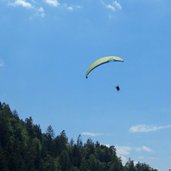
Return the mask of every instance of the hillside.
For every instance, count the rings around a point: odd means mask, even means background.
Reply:
[[[16,111],[11,111],[9,105],[4,103],[0,103],[0,170],[3,171],[158,171],[152,168],[147,164],[138,162],[140,163],[135,164],[131,159],[123,166],[121,159],[117,157],[116,152],[115,146],[108,147],[97,142],[95,144],[90,138],[84,144],[79,136],[75,143],[72,139],[69,141],[64,130],[58,136],[54,136],[54,132],[51,126],[48,127],[46,133],[42,133],[41,129],[39,125],[33,124],[33,121],[31,117],[26,119],[24,121],[20,119]]]

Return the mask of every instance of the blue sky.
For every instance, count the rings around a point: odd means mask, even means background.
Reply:
[[[8,103],[12,109],[16,109],[22,119],[31,116],[36,124],[40,124],[43,131],[46,131],[47,125],[52,125],[56,134],[59,134],[62,130],[66,131],[68,137],[76,139],[81,133],[83,141],[90,137],[95,141],[108,145],[115,145],[117,149],[118,155],[122,157],[123,163],[130,157],[136,161],[145,162],[162,171],[168,170],[171,166],[171,147],[170,149],[171,139],[170,135],[171,127],[171,93],[170,89],[171,85],[170,77],[171,69],[170,47],[171,41],[171,10],[171,1],[167,0],[81,0],[58,0],[0,0],[0,75],[1,79],[0,94],[0,101]],[[114,55],[124,57],[125,63],[110,63],[97,68],[90,75],[88,79],[85,79],[85,73],[89,65],[95,60],[101,57],[110,55]],[[121,92],[116,92],[115,87],[118,83],[121,88]]]

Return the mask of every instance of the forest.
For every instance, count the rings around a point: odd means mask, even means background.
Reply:
[[[55,136],[52,126],[48,126],[47,131],[43,134],[39,125],[33,123],[33,119],[30,117],[24,120],[20,119],[16,111],[11,110],[8,104],[4,103],[0,103],[0,171],[157,171],[157,169],[151,168],[148,164],[139,162],[137,163],[130,159],[123,165],[121,158],[117,157],[115,145],[108,147],[98,142],[94,142],[90,139],[83,143],[80,134],[75,142],[73,139],[69,140],[64,130],[63,129],[59,135]]]

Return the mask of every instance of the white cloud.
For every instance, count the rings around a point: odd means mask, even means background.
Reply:
[[[92,137],[105,135],[103,133],[99,133],[89,132],[82,132],[81,135],[84,136],[89,136]]]
[[[58,7],[62,8],[66,10],[72,11],[76,9],[80,9],[81,7],[78,5],[70,5],[66,3],[60,3],[59,0],[44,0],[44,2],[50,6],[54,7]]]
[[[140,124],[141,125],[137,125],[130,127],[129,132],[134,133],[146,133],[144,132],[148,133],[146,132],[152,132],[164,129],[171,128],[171,125],[159,126],[152,126]]]
[[[136,147],[132,148],[133,151],[140,152],[152,152],[152,149],[144,145],[141,147]]]
[[[123,163],[126,163],[127,162],[129,157],[128,157],[131,151],[131,147],[125,146],[116,146],[116,150],[117,156],[121,158]]]
[[[43,6],[48,5],[51,7],[57,7],[64,10],[69,11],[73,11],[81,8],[81,6],[77,5],[70,4],[66,3],[60,3],[59,0],[44,0],[41,2],[34,0],[8,0],[8,5],[14,7],[19,7],[19,6],[24,8],[27,9],[31,9],[33,13],[33,15],[28,18],[32,19],[36,16],[43,17],[41,18],[45,17],[46,13],[45,8],[44,10]]]
[[[64,3],[65,4],[61,4],[61,7],[67,10],[72,11],[78,9],[80,9],[82,7],[78,5],[71,5]]]
[[[12,3],[10,3],[10,5],[15,6],[20,6],[24,8],[30,9],[33,8],[32,4],[29,2],[25,0],[16,0]]]
[[[45,0],[45,4],[46,3],[51,6],[56,7],[58,7],[60,4],[58,0]]]
[[[121,5],[118,1],[115,0],[110,3],[108,3],[108,4],[103,1],[102,2],[103,6],[108,9],[115,12],[119,10],[122,10],[122,6]]]
[[[38,7],[40,8],[36,8],[37,13],[42,17],[46,16],[45,15],[45,11],[43,7]]]
[[[146,152],[151,152],[152,150],[152,149],[146,146],[142,146],[142,150]]]
[[[120,156],[125,155],[123,156],[128,155],[129,155],[132,148],[127,146],[116,146],[116,150],[118,155]]]
[[[128,161],[128,157],[129,158],[131,153],[133,152],[144,153],[142,152],[148,153],[152,152],[152,149],[144,145],[140,147],[121,146],[116,146],[116,151],[118,156],[121,157],[121,158],[124,164],[125,163]]]
[[[31,3],[25,0],[16,0],[13,2],[10,1],[9,4],[10,6],[15,7],[20,6],[27,9],[31,9],[33,12],[33,14],[37,14],[35,15],[43,17],[45,16],[45,11],[43,7],[38,3],[34,0],[30,1],[33,3]],[[33,16],[29,17],[32,18],[33,18]]]

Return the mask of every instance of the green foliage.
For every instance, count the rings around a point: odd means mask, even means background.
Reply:
[[[114,146],[108,147],[99,143],[99,142],[94,143],[91,139],[88,139],[86,143],[83,143],[79,134],[78,138],[75,144],[72,139],[69,144],[66,134],[64,130],[57,136],[55,136],[52,126],[48,126],[46,133],[42,133],[39,125],[34,124],[32,118],[28,118],[24,121],[19,119],[18,115],[16,111],[11,111],[9,106],[4,103],[0,103],[0,170],[3,171],[158,171],[152,168],[148,165],[144,163],[137,163],[136,166],[132,160],[128,161],[124,167],[121,160],[121,159],[116,156],[116,150]]]

